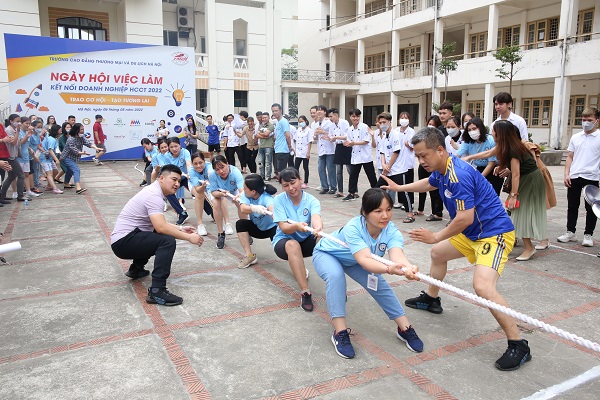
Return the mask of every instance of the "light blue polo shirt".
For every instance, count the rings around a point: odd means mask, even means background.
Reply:
[[[158,154],[154,157],[153,158],[151,163],[153,167],[159,166],[160,167],[164,166],[164,165],[168,164],[166,157],[165,159],[166,154],[169,154],[169,152],[163,154],[159,152],[156,153]]]
[[[188,160],[191,164],[191,156],[188,150],[182,148],[178,157],[175,158],[170,152],[165,153],[164,156],[165,160],[167,161],[166,164],[172,164],[177,166],[181,169],[183,173],[188,174],[187,164]]]
[[[156,146],[153,146],[152,150],[150,151],[148,151],[144,149],[145,156],[147,157],[151,157],[151,163],[153,164],[156,157],[158,153]]]
[[[289,219],[298,222],[306,222],[310,227],[312,215],[320,215],[321,211],[320,202],[313,196],[303,190],[302,199],[298,206],[294,205],[291,199],[285,192],[278,195],[274,198],[274,214],[273,219],[275,223],[286,221]],[[308,238],[313,233],[307,232],[301,232],[297,231],[291,234],[286,234],[278,227],[272,243],[273,247],[280,240],[286,238],[295,240],[301,242]]]
[[[44,151],[40,155],[40,162],[48,163],[53,161],[53,159],[51,155],[49,153],[46,157],[46,154],[50,150],[55,151],[57,143],[57,142],[56,138],[50,137],[52,136],[47,135],[42,142],[42,146]]]
[[[285,132],[290,132],[290,127],[289,123],[285,118],[281,118],[276,124],[274,133],[275,135],[275,140],[274,149],[275,153],[288,153],[290,152],[285,135]]]
[[[456,153],[461,158],[467,155],[471,155],[486,151],[495,147],[495,142],[491,134],[488,134],[485,141],[481,143],[477,142],[468,143],[464,141],[460,146]],[[489,158],[473,160],[472,163],[476,166],[480,167],[483,166],[487,166],[489,162],[497,162],[497,158],[493,156]]]
[[[199,172],[192,168],[189,175],[189,181],[192,185],[194,187],[201,185],[201,181],[209,181],[209,177],[213,171],[212,165],[208,162],[205,162],[205,166],[203,171]]]
[[[272,216],[266,215],[262,215],[258,213],[250,213],[250,220],[262,231],[266,231],[276,226],[277,225],[274,221]],[[240,202],[247,205],[258,205],[263,206],[266,208],[274,204],[274,200],[272,196],[265,192],[263,192],[258,199],[248,198],[243,193],[240,198]]]
[[[224,180],[216,173],[211,173],[209,177],[209,181],[210,191],[213,192],[219,190],[219,189],[226,190],[233,194],[237,194],[241,190],[243,190],[244,183],[244,179],[242,174],[238,168],[231,165],[229,166],[230,170],[229,174]]]
[[[29,147],[29,140],[30,142],[32,136],[23,144],[21,144],[21,140],[26,136],[26,132],[20,129],[19,134],[19,140],[18,144],[20,151],[21,156],[16,158],[21,163],[29,162],[31,158],[28,151]]]

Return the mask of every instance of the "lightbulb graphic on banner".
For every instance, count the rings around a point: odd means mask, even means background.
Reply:
[[[180,89],[177,89],[173,91],[172,96],[175,102],[175,104],[177,107],[181,106],[183,99],[185,96],[185,95],[184,91]]]

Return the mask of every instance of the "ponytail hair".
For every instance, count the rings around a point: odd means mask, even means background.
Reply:
[[[261,176],[257,174],[250,174],[246,176],[245,181],[246,186],[251,190],[253,190],[260,194],[262,194],[265,192],[270,195],[274,195],[278,190],[272,185],[266,184]]]

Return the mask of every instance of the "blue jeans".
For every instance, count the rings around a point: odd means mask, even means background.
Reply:
[[[38,187],[40,183],[39,184],[40,174],[40,163],[36,162],[35,160],[31,159],[30,162],[30,170],[31,174],[33,174],[34,187]]]
[[[66,158],[63,160],[67,167],[67,171],[65,174],[65,182],[70,182],[71,177],[75,178],[74,179],[74,183],[79,183],[80,181],[80,169],[76,161],[73,160],[68,158]]]
[[[379,274],[374,275],[378,278],[377,292],[367,288],[368,275],[371,274],[363,268],[357,263],[351,266],[343,266],[338,259],[328,253],[317,250],[313,251],[313,264],[316,271],[326,284],[326,300],[331,319],[332,318],[346,317],[346,274],[351,278],[362,286],[376,301],[391,321],[406,314],[397,297],[383,276]]]
[[[318,171],[322,190],[336,190],[336,169],[334,163],[334,154],[329,154],[327,155],[323,155],[318,157]]]
[[[271,178],[272,168],[273,148],[269,147],[259,148],[258,153],[256,159],[258,166],[258,172],[262,178]],[[265,165],[266,167],[266,176],[265,173]]]

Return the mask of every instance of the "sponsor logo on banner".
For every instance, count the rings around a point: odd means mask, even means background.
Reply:
[[[156,119],[153,119],[153,120],[149,122],[145,122],[145,125],[148,126],[154,126],[156,123]]]
[[[131,120],[130,125],[131,126],[140,126],[141,124],[139,120]]]
[[[184,65],[188,63],[189,61],[187,54],[180,52],[176,52],[172,54],[173,59],[172,60],[173,63],[177,65]]]
[[[124,140],[126,137],[126,135],[113,135],[113,139],[120,140]]]
[[[90,125],[91,123],[91,122],[90,118],[84,118],[83,120],[82,118],[82,123],[85,125]]]
[[[112,125],[117,126],[123,126],[125,125],[122,120],[121,118],[117,118],[114,124]]]

